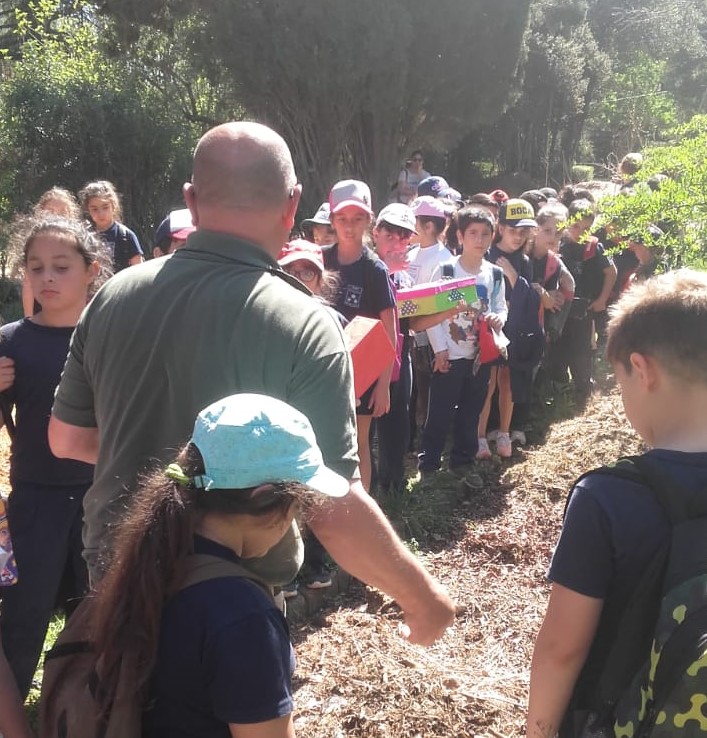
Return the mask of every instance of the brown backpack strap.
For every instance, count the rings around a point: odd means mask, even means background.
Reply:
[[[261,588],[275,604],[272,587],[266,583],[255,574],[236,562],[208,554],[193,554],[188,557],[185,576],[180,588],[183,589],[202,582],[223,577],[238,577],[250,580]]]

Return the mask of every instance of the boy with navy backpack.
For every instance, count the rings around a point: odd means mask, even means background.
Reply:
[[[682,269],[632,286],[612,309],[606,351],[621,391],[627,419],[652,450],[586,474],[577,481],[568,500],[563,527],[548,573],[552,588],[545,618],[536,641],[531,670],[527,735],[531,738],[580,735],[613,736],[703,735],[707,728],[704,706],[707,702],[707,523],[707,275]]]

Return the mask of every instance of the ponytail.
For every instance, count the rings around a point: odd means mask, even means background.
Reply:
[[[161,470],[147,480],[130,502],[130,509],[117,531],[110,566],[96,592],[92,632],[96,646],[96,657],[101,660],[101,674],[107,690],[103,693],[106,705],[112,701],[122,659],[128,659],[134,669],[136,693],[142,698],[146,697],[146,688],[156,660],[162,612],[165,603],[178,588],[183,576],[187,556],[193,552],[193,534],[199,516],[196,510],[196,490],[168,478]],[[189,447],[182,455],[189,457]]]

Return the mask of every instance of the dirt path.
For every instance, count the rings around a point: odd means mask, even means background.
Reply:
[[[437,520],[438,529],[447,529],[444,536],[433,532],[420,556],[452,593],[464,611],[442,641],[429,649],[410,646],[398,636],[399,614],[393,604],[361,586],[338,608],[293,633],[297,652],[296,734],[304,738],[375,737],[415,738],[518,735],[522,729],[533,642],[544,612],[547,590],[543,577],[560,525],[566,491],[580,472],[640,449],[640,443],[626,423],[616,391],[607,389],[606,395],[595,398],[581,416],[553,425],[542,445],[516,454],[509,464],[489,462],[483,472],[491,488],[467,498],[453,478],[441,475],[437,489],[412,488],[412,498],[427,497],[428,504],[417,504],[424,511],[431,507],[447,520]],[[441,499],[450,502],[446,511]]]

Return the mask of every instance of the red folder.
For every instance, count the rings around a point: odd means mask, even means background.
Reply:
[[[373,319],[357,316],[345,328],[345,334],[353,365],[355,392],[356,398],[360,398],[392,363],[395,357],[395,350],[381,321],[377,319]]]

